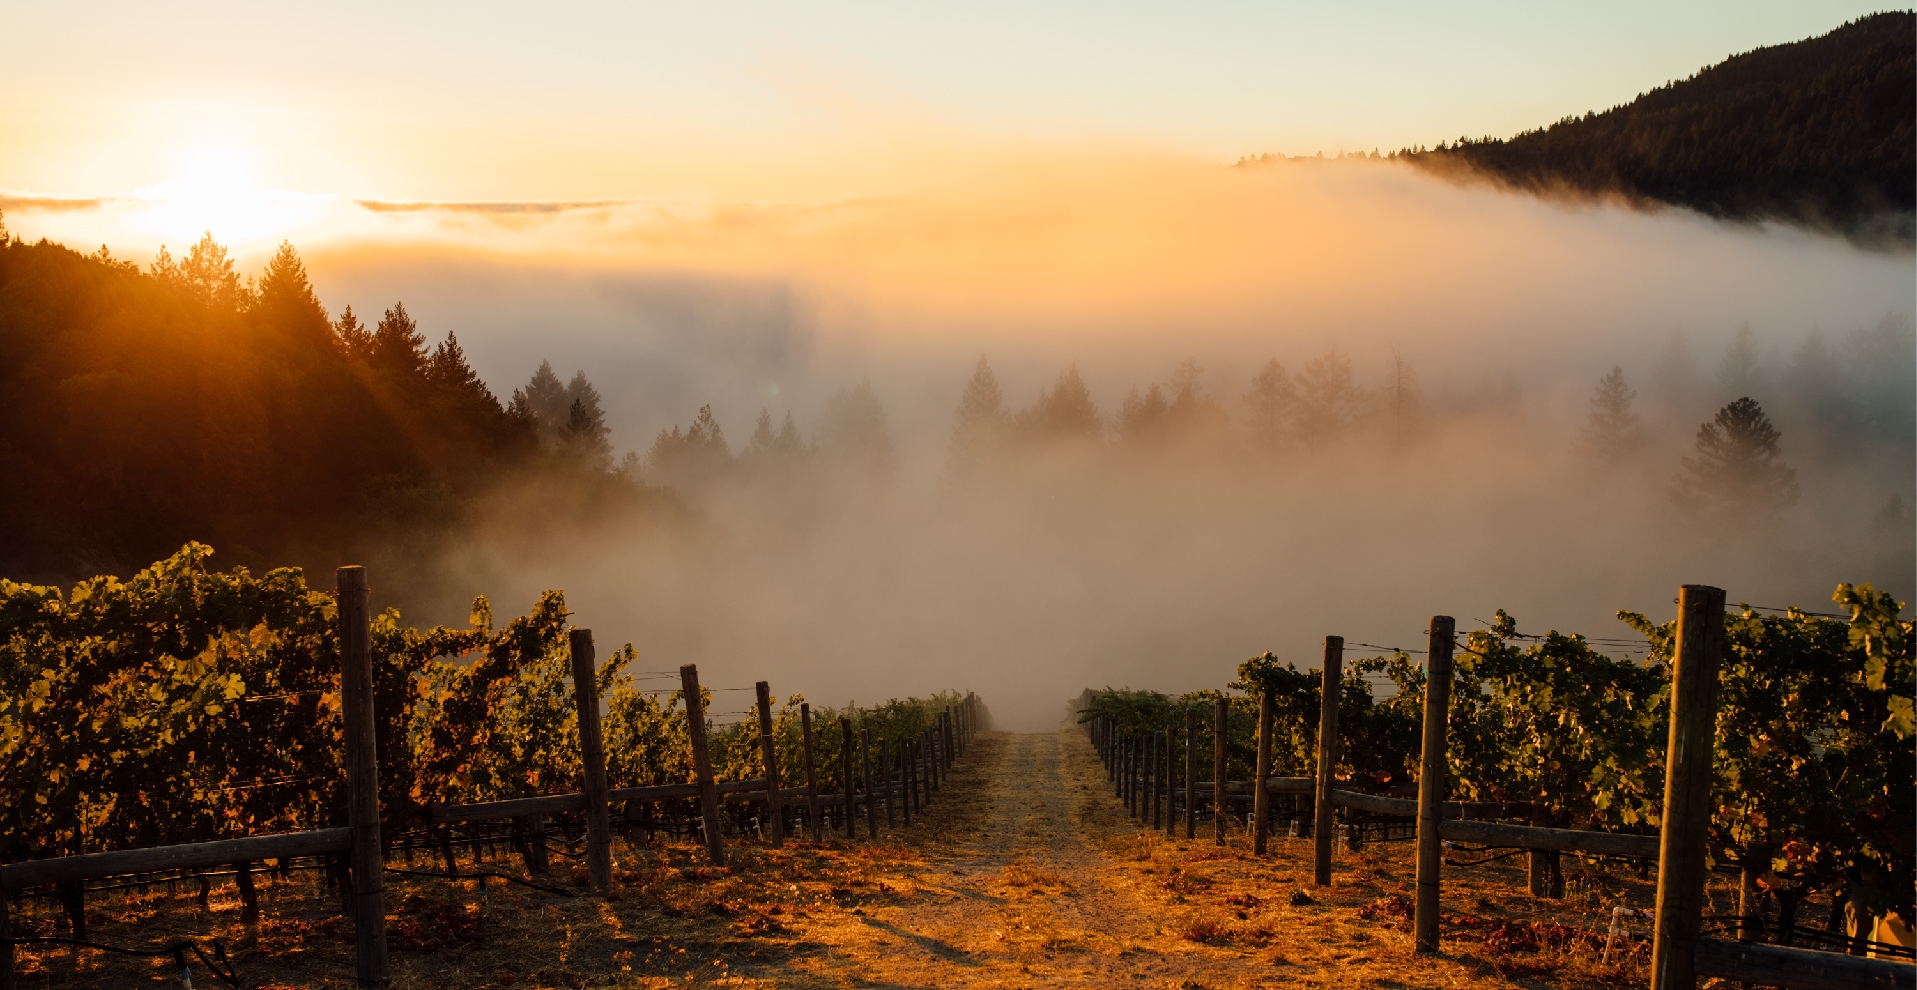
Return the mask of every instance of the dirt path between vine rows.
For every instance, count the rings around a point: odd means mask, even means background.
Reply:
[[[1581,979],[1535,982],[1532,975],[1464,953],[1440,958],[1413,957],[1409,936],[1382,918],[1363,918],[1359,908],[1411,890],[1411,874],[1381,861],[1341,868],[1333,888],[1309,888],[1310,844],[1274,837],[1271,857],[1251,857],[1241,832],[1221,847],[1207,822],[1195,840],[1144,829],[1126,815],[1082,731],[982,735],[950,780],[928,827],[954,839],[942,849],[921,841],[916,864],[885,886],[888,894],[847,912],[805,919],[804,941],[814,948],[777,966],[734,969],[779,986],[938,988],[1007,987],[1143,987],[1197,990],[1231,987],[1485,987],[1590,985]]]

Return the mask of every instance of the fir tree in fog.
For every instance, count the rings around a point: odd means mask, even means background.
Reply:
[[[952,432],[948,447],[948,462],[955,473],[961,474],[969,470],[981,459],[991,456],[1003,443],[1012,419],[1005,406],[1001,388],[985,356],[981,355],[961,395],[954,417]]]
[[[687,491],[699,488],[723,476],[733,463],[729,447],[709,405],[701,407],[691,426],[683,430],[675,424],[670,430],[660,430],[645,459],[645,473],[654,483]]]
[[[1324,443],[1338,438],[1355,424],[1363,394],[1354,381],[1351,361],[1334,348],[1308,364],[1297,380],[1297,425],[1300,436],[1309,443]]]
[[[1269,452],[1278,450],[1289,444],[1293,431],[1293,414],[1297,401],[1297,392],[1289,374],[1277,359],[1272,358],[1252,380],[1244,401],[1250,417],[1245,427],[1254,446]]]
[[[454,332],[449,331],[446,339],[436,346],[428,359],[425,372],[427,380],[451,393],[475,402],[485,403],[497,408],[497,400],[468,362]]]
[[[1712,421],[1701,425],[1696,436],[1696,457],[1682,457],[1682,471],[1674,477],[1668,494],[1679,508],[1695,517],[1742,523],[1765,519],[1797,502],[1796,471],[1783,463],[1778,441],[1782,437],[1755,400],[1745,396],[1721,408]]]
[[[1074,362],[1058,378],[1051,390],[1042,393],[1036,402],[1018,415],[1016,423],[1021,433],[1034,440],[1068,442],[1095,442],[1103,439],[1104,423]]]
[[[606,425],[599,394],[581,369],[568,383],[562,384],[548,361],[543,360],[525,387],[515,390],[506,412],[515,419],[531,426],[536,432],[542,444],[551,449],[586,453],[595,463],[609,462],[611,448],[609,440],[610,428]]]
[[[1613,463],[1623,460],[1644,446],[1645,438],[1640,423],[1640,416],[1632,409],[1636,393],[1628,388],[1621,366],[1615,366],[1609,373],[1600,379],[1589,402],[1590,406],[1587,423],[1582,432],[1584,446],[1600,462]]]

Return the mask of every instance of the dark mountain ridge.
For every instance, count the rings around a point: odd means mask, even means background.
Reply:
[[[1638,205],[1671,204],[1725,220],[1748,222],[1778,221],[1834,232],[1872,249],[1909,251],[1917,229],[1917,15],[1905,11],[1874,14],[1845,24],[1826,35],[1742,53],[1600,113],[1586,113],[1505,139],[1487,137],[1400,151],[1395,156],[1446,174],[1485,176],[1538,194],[1622,197]]]

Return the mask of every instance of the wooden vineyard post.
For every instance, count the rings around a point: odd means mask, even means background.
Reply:
[[[926,730],[928,765],[931,771],[931,792],[936,793],[942,791],[944,780],[944,765],[940,740],[936,727],[931,727]]]
[[[879,777],[881,781],[882,798],[887,829],[896,829],[896,815],[893,797],[893,781],[889,739],[881,737],[879,744]]]
[[[1214,700],[1214,779],[1212,797],[1216,842],[1223,846],[1226,841],[1227,815],[1225,809],[1225,791],[1229,716],[1228,701],[1222,696]]]
[[[809,703],[801,703],[801,716],[806,779],[808,790],[808,809],[813,842],[821,841],[823,837],[823,826],[821,802],[817,784],[813,731]]]
[[[1167,839],[1175,838],[1178,806],[1176,799],[1176,766],[1175,762],[1176,746],[1175,727],[1168,723],[1163,732],[1165,742],[1164,779],[1166,808],[1165,827]]]
[[[719,809],[719,804],[711,761],[701,691],[695,664],[685,664],[680,667],[683,692],[687,708],[688,728],[706,843],[711,864],[724,867],[726,859]]]
[[[1254,855],[1263,856],[1267,853],[1269,834],[1270,795],[1268,784],[1270,774],[1272,750],[1273,702],[1269,690],[1260,689],[1257,735],[1257,757],[1253,784],[1254,796]]]
[[[1418,796],[1416,890],[1414,924],[1415,952],[1430,954],[1439,951],[1439,903],[1442,854],[1439,824],[1447,764],[1446,749],[1449,696],[1452,678],[1452,658],[1455,624],[1451,616],[1433,616],[1429,627],[1427,678],[1423,723],[1423,746]]]
[[[380,822],[377,743],[370,628],[370,590],[365,569],[357,565],[338,568],[336,573],[338,634],[341,656],[341,696],[345,766],[352,836],[351,861],[351,885],[357,961],[356,978],[361,987],[385,987],[391,983],[383,901],[383,870]]]
[[[912,821],[912,803],[909,793],[909,741],[901,737],[896,741],[894,760],[897,772],[898,788],[898,803],[904,827],[910,828]]]
[[[1697,982],[1694,959],[1704,903],[1707,835],[1712,813],[1710,799],[1719,667],[1724,635],[1725,591],[1712,587],[1686,584],[1680,591],[1667,756],[1667,769],[1652,952],[1651,990],[1693,990]]]
[[[945,706],[940,723],[943,734],[945,757],[946,761],[945,765],[948,769],[956,763],[956,753],[953,748],[954,741],[953,737],[952,710],[950,706]]]
[[[1159,825],[1158,816],[1160,809],[1158,802],[1159,790],[1157,777],[1159,758],[1157,733],[1147,731],[1142,737],[1143,752],[1142,771],[1142,788],[1143,805],[1141,809],[1141,822],[1154,829]]]
[[[611,846],[606,759],[596,685],[595,651],[590,629],[573,629],[569,634],[578,722],[584,767],[583,780],[586,801],[587,863],[591,887],[601,894],[610,892],[612,884]]]
[[[843,824],[848,842],[856,839],[856,818],[854,796],[853,732],[849,718],[842,716],[840,720],[841,728],[843,787]]]
[[[1195,839],[1197,796],[1196,788],[1196,752],[1197,710],[1188,706],[1185,710],[1185,728],[1186,732],[1185,745],[1185,835],[1187,840]]]
[[[869,727],[862,727],[860,731],[860,745],[863,786],[866,804],[867,834],[869,838],[876,838],[878,834],[877,818],[879,801],[877,793],[874,788],[871,753],[871,739]]]
[[[755,686],[765,777],[767,783],[766,798],[766,814],[771,827],[770,842],[773,849],[783,848],[785,831],[783,805],[780,795],[781,778],[777,755],[771,708],[771,697],[768,681],[758,681]]]
[[[1321,886],[1330,884],[1331,866],[1333,851],[1332,794],[1338,757],[1338,726],[1339,704],[1342,688],[1342,659],[1344,640],[1339,636],[1326,636],[1321,672],[1321,716],[1317,762],[1313,834],[1314,840],[1314,883]]]

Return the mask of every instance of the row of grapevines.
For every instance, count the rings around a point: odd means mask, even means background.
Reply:
[[[1756,874],[1758,884],[1789,900],[1844,878],[1909,904],[1914,877],[1917,724],[1913,726],[1913,634],[1898,601],[1867,586],[1843,585],[1833,599],[1850,610],[1849,620],[1743,608],[1727,615],[1716,734],[1713,856]],[[1501,610],[1489,628],[1470,633],[1456,652],[1448,732],[1448,795],[1466,800],[1529,803],[1539,822],[1569,828],[1658,828],[1660,821],[1675,623],[1657,624],[1636,613],[1619,614],[1651,644],[1644,662],[1605,655],[1580,635],[1521,636],[1514,619]],[[1340,777],[1373,787],[1411,782],[1418,770],[1425,670],[1405,653],[1353,663],[1340,691]],[[1232,776],[1242,780],[1253,772],[1257,699],[1268,693],[1274,702],[1274,774],[1315,774],[1320,674],[1265,655],[1240,665],[1227,743]],[[1136,734],[1183,724],[1185,708],[1199,707],[1207,746],[1213,690],[1173,697],[1153,692],[1108,689],[1095,695],[1081,717],[1110,716],[1120,732]],[[1361,674],[1382,673],[1395,689],[1380,699]]]
[[[212,549],[193,544],[124,581],[107,576],[82,582],[69,592],[0,579],[0,685],[12,701],[0,713],[0,786],[15,797],[0,808],[0,859],[14,860],[324,826],[344,822],[336,608],[331,595],[308,587],[297,569],[218,572],[206,568]],[[392,609],[373,618],[372,638],[382,808],[395,831],[421,821],[428,806],[577,790],[582,773],[563,593],[544,593],[528,614],[496,627],[486,598],[475,599],[469,628],[406,629]],[[609,776],[616,787],[692,779],[682,693],[641,690],[629,644],[598,664],[596,686],[604,707]],[[840,787],[840,716],[884,739],[914,736],[959,696],[949,691],[936,697],[815,711],[816,758],[825,787]],[[764,774],[756,717],[712,732],[714,769],[723,780]],[[804,763],[797,694],[774,707],[775,741],[787,781],[802,782]]]

